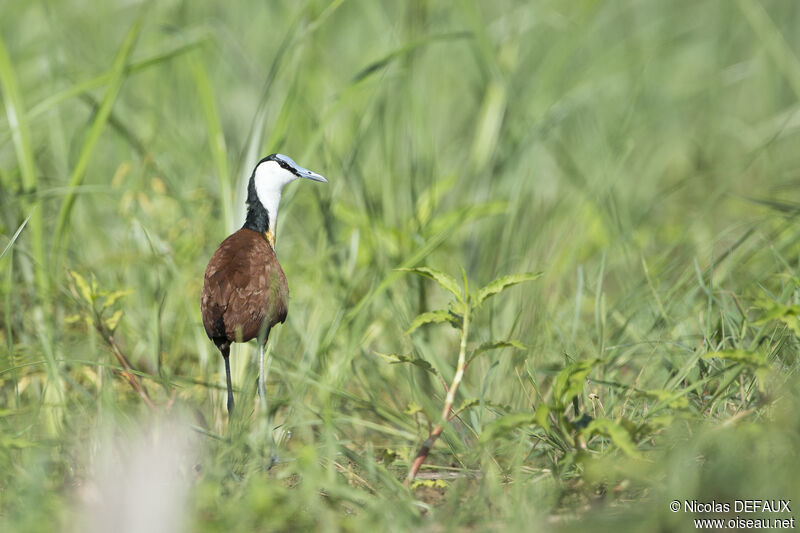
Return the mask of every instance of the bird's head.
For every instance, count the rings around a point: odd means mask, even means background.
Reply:
[[[263,158],[255,167],[249,181],[247,202],[249,206],[247,221],[244,227],[250,227],[266,234],[267,238],[274,247],[274,239],[277,214],[283,187],[289,183],[299,178],[304,178],[319,182],[328,183],[324,177],[305,168],[300,166],[288,156],[276,153]]]
[[[256,166],[251,179],[254,183],[256,191],[261,199],[262,192],[266,195],[275,190],[279,191],[287,184],[299,178],[305,178],[321,182],[328,182],[324,177],[298,165],[294,160],[287,156],[282,154],[272,154],[262,159]]]

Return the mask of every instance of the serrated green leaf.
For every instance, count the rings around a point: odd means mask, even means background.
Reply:
[[[779,319],[785,316],[800,316],[800,305],[785,305],[775,304],[766,309],[765,314],[752,323],[756,325],[765,323],[771,320]]]
[[[411,485],[412,490],[422,487],[433,488],[447,488],[448,486],[445,481],[440,479],[434,480],[418,480],[414,481]]]
[[[564,407],[576,396],[582,392],[585,383],[585,379],[594,367],[602,361],[598,359],[593,359],[573,363],[562,369],[556,377],[553,390],[554,400],[559,409]]]
[[[516,340],[509,340],[507,341],[490,341],[482,343],[471,355],[468,361],[470,362],[483,353],[492,350],[511,347],[523,350],[527,348],[520,342]]]
[[[469,398],[464,400],[464,401],[458,409],[456,409],[455,414],[458,414],[462,412],[467,409],[480,405],[480,399],[476,398]]]
[[[410,334],[424,324],[448,322],[456,329],[460,329],[461,325],[461,317],[449,311],[443,310],[425,312],[417,316],[406,331],[406,334]]]
[[[119,322],[123,315],[123,309],[118,309],[108,318],[104,321],[106,326],[109,330],[113,332],[116,328]]]
[[[702,355],[703,359],[719,358],[738,363],[741,363],[757,367],[767,367],[768,363],[765,356],[757,352],[744,350],[724,350],[722,351],[710,352]]]
[[[394,364],[406,363],[411,364],[438,376],[439,374],[437,370],[427,361],[423,359],[400,354],[385,354],[377,352],[375,353],[389,363]]]
[[[75,314],[64,317],[64,322],[67,324],[74,324],[82,321],[84,318],[82,315],[78,314]]]
[[[466,302],[455,300],[451,300],[448,305],[448,308],[452,315],[456,315],[460,321],[466,311],[466,306],[467,306]]]
[[[417,267],[413,268],[400,268],[396,270],[411,272],[433,280],[441,287],[449,291],[460,301],[464,302],[464,296],[461,288],[453,277],[443,272],[426,267]]]
[[[766,313],[752,324],[759,325],[772,321],[779,321],[786,325],[794,334],[798,338],[800,338],[800,305],[790,305],[774,304],[766,309]]]
[[[786,325],[794,334],[794,336],[800,339],[800,319],[795,315],[785,315],[781,317],[780,316],[779,321]]]
[[[631,457],[637,458],[642,457],[634,442],[630,434],[623,425],[617,423],[607,418],[598,418],[589,423],[583,433],[587,435],[599,434],[608,437],[622,452]]]
[[[71,275],[79,292],[81,297],[90,305],[92,305],[94,301],[94,297],[91,289],[89,284],[86,280],[82,275],[75,271],[70,271],[70,275]]]
[[[123,290],[113,291],[106,296],[103,302],[103,308],[105,309],[111,307],[119,300],[133,293],[133,289],[125,289]]]
[[[542,272],[532,273],[526,273],[514,274],[498,278],[483,287],[474,295],[472,305],[477,308],[489,297],[502,291],[514,285],[524,282],[535,280],[542,276]]]

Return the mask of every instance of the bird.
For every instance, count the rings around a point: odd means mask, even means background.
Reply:
[[[287,155],[275,153],[259,160],[249,179],[247,191],[247,211],[244,225],[221,243],[210,259],[206,268],[201,296],[201,313],[205,332],[219,350],[224,360],[227,389],[227,409],[230,417],[234,407],[229,358],[231,343],[257,339],[260,346],[258,391],[262,399],[266,399],[264,368],[265,347],[271,328],[286,320],[289,292],[286,277],[275,253],[275,239],[279,204],[283,187],[295,180],[301,178],[327,183],[326,178],[299,165]]]

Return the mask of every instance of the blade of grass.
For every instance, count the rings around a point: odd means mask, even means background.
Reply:
[[[204,64],[197,54],[193,54],[190,59],[190,67],[197,90],[203,112],[210,150],[214,164],[221,196],[222,208],[226,235],[232,232],[234,224],[232,211],[233,207],[232,193],[225,138],[219,118],[219,114],[210,80]]]
[[[31,213],[19,227],[11,238],[6,246],[0,254],[0,259],[2,259],[8,251],[9,251],[16,241],[20,234],[31,218],[32,214]]]
[[[36,191],[37,187],[37,174],[26,114],[15,71],[2,36],[0,36],[0,85],[9,126],[11,130],[14,148],[20,170],[21,182],[21,189],[24,193],[22,200],[23,208],[30,213],[31,226],[32,254],[34,262],[33,274],[40,301],[47,301],[49,294],[49,282],[46,272],[46,259],[43,232],[42,209],[36,209],[37,203]]]
[[[350,86],[354,85],[363,80],[387,66],[396,60],[405,57],[420,48],[437,41],[442,41],[464,39],[468,39],[472,37],[472,33],[467,31],[458,31],[454,32],[448,32],[430,35],[409,43],[390,52],[379,59],[372,62],[361,70],[352,78]]]
[[[239,163],[249,163],[255,161],[257,152],[262,149],[264,138],[264,121],[266,116],[268,97],[271,91],[272,84],[281,68],[287,51],[291,48],[304,41],[316,32],[322,25],[342,4],[344,0],[334,0],[315,18],[304,28],[299,30],[307,12],[311,9],[309,5],[299,11],[297,15],[287,27],[287,31],[275,55],[264,83],[260,101],[250,131],[246,145],[246,149]],[[307,159],[308,149],[302,156],[303,160]],[[317,128],[318,133],[324,128]]]
[[[75,84],[68,88],[47,97],[32,107],[28,112],[28,116],[31,120],[45,113],[64,102],[98,88],[105,86],[113,80],[114,73],[113,68],[102,74]],[[207,42],[210,38],[207,34],[203,34],[167,50],[155,54],[137,62],[133,62],[125,66],[124,73],[126,75],[137,73],[150,67],[158,65],[183,54],[191,51]]]
[[[761,3],[750,0],[739,0],[738,4],[740,9],[756,34],[763,42],[768,52],[789,83],[796,95],[800,98],[800,62],[789,45],[764,8]]]
[[[21,190],[25,192],[22,198],[23,209],[31,213],[30,217],[33,265],[31,265],[32,277],[38,298],[33,308],[33,323],[43,351],[46,357],[49,382],[42,396],[43,401],[54,407],[46,412],[47,425],[51,430],[51,435],[57,434],[62,422],[63,412],[59,406],[63,403],[63,388],[60,370],[55,361],[51,332],[47,325],[42,305],[50,300],[50,286],[47,274],[47,258],[44,245],[42,209],[38,209],[40,200],[36,194],[37,184],[37,173],[26,115],[15,71],[3,40],[0,35],[0,86],[2,86],[3,97],[21,177]]]
[[[82,183],[95,147],[106,124],[112,108],[125,78],[125,68],[141,28],[142,19],[141,13],[126,35],[112,64],[111,72],[112,76],[98,111],[95,116],[79,154],[77,162],[70,176],[69,185],[70,190],[65,197],[59,211],[55,232],[55,247],[59,255],[64,249],[67,226],[76,197],[75,190]]]
[[[258,158],[258,154],[262,147],[264,124],[266,118],[268,97],[271,91],[272,84],[282,65],[286,52],[292,43],[303,18],[302,10],[287,27],[287,31],[275,54],[263,86],[258,106],[249,130],[247,141],[245,145],[245,150],[240,158],[237,176],[241,173],[241,166],[255,162]]]

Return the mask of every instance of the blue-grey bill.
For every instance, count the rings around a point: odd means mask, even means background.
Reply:
[[[327,183],[327,179],[322,176],[304,168],[298,167],[297,169],[300,176],[304,178],[310,179],[315,181]]]
[[[327,183],[327,181],[324,177],[305,168],[297,164],[294,160],[287,156],[283,154],[276,154],[275,157],[279,158],[290,165],[298,176],[316,181]]]

